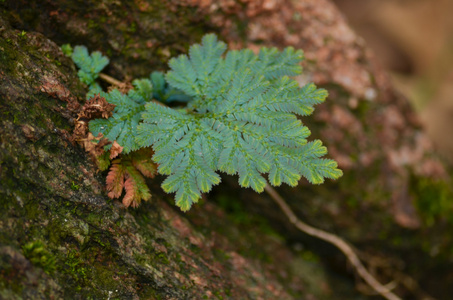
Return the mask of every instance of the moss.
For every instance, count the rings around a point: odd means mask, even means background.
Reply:
[[[223,263],[228,261],[231,257],[231,256],[222,249],[218,248],[214,248],[213,251],[213,253],[216,259],[216,261],[222,262]]]
[[[29,259],[35,266],[42,268],[45,272],[49,274],[53,274],[56,268],[55,263],[55,258],[52,253],[47,250],[43,241],[36,241],[30,242],[22,246],[22,249],[25,257]]]
[[[214,291],[213,294],[217,299],[223,300],[225,298],[221,295],[224,294],[223,291]]]
[[[87,25],[89,29],[95,29],[99,28],[99,24],[95,21],[91,19],[89,21],[88,19]]]
[[[125,291],[124,286],[127,282],[128,272],[123,266],[117,264],[119,261],[118,257],[113,253],[110,243],[100,242],[100,239],[92,238],[97,241],[80,248],[70,243],[67,252],[59,257],[58,271],[62,279],[67,278],[66,291],[69,294],[72,289],[76,294],[84,298],[90,297],[95,299],[108,297],[109,291],[115,291],[115,294],[122,295]],[[122,276],[125,280],[124,284],[119,280]]]
[[[434,225],[438,221],[442,220],[446,222],[450,225],[453,225],[453,202],[451,201],[453,198],[453,192],[452,185],[445,181],[426,178],[413,177],[411,181],[412,193],[415,199],[415,203],[418,210],[424,221],[425,225],[429,227]]]
[[[24,289],[24,285],[19,281],[25,276],[22,274],[18,274],[17,270],[14,265],[8,264],[4,264],[0,258],[0,265],[1,269],[0,276],[0,299],[24,299],[17,295],[21,295]]]
[[[90,283],[86,280],[88,279],[88,275],[89,270],[86,264],[84,259],[81,259],[80,252],[76,251],[77,250],[71,249],[66,258],[64,263],[64,267],[59,271],[65,274],[70,275],[75,282],[76,289],[81,290],[83,286],[86,286]]]
[[[75,181],[72,181],[71,185],[71,189],[75,191],[78,191],[80,188],[81,187],[73,182]]]
[[[304,261],[318,263],[320,262],[320,259],[318,255],[313,252],[309,250],[303,250],[300,252],[300,256]]]
[[[0,39],[0,63],[7,73],[8,72],[15,74],[15,71],[17,63],[20,63],[19,56],[18,52],[14,50],[13,45],[13,41],[10,37],[5,39]]]
[[[160,253],[156,253],[156,256],[160,263],[167,265],[169,264],[169,260],[166,254],[162,252],[158,252]]]

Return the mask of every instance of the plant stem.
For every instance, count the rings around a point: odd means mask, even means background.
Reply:
[[[345,255],[362,279],[366,282],[378,293],[386,299],[391,300],[402,300],[398,296],[391,292],[390,289],[381,284],[376,278],[367,271],[355,252],[349,244],[339,237],[335,235],[313,227],[299,220],[295,214],[283,198],[279,195],[275,189],[268,185],[266,185],[265,190],[281,209],[293,225],[301,231],[309,235],[313,236],[336,246]]]
[[[112,85],[119,86],[124,85],[124,83],[106,74],[102,73],[100,73],[99,76],[99,78],[103,80]]]

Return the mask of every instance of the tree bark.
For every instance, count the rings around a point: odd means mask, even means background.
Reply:
[[[345,174],[340,180],[319,186],[311,186],[303,182],[297,189],[279,189],[298,215],[309,223],[343,236],[359,248],[367,265],[375,268],[382,281],[396,280],[396,292],[403,297],[422,299],[426,296],[416,284],[441,299],[452,293],[451,261],[453,212],[449,167],[437,158],[406,99],[394,91],[388,79],[362,41],[347,25],[340,12],[327,0],[279,1],[152,1],[88,1],[66,0],[29,1],[16,0],[0,3],[0,123],[0,298],[11,299],[204,299],[364,299],[354,288],[354,281],[339,253],[331,247],[295,231],[267,197],[238,188],[236,178],[224,176],[224,185],[217,188],[185,215],[174,207],[172,197],[160,191],[159,178],[149,182],[154,198],[135,210],[125,208],[117,201],[108,200],[104,190],[105,174],[99,173],[81,148],[71,143],[70,133],[87,88],[78,81],[76,67],[59,49],[60,44],[85,45],[92,51],[100,50],[112,60],[105,73],[124,81],[146,76],[154,70],[165,70],[168,58],[187,51],[189,45],[199,41],[204,33],[215,32],[233,48],[267,46],[300,48],[305,50],[304,75],[297,78],[302,83],[313,81],[329,90],[330,96],[326,103],[318,107],[313,116],[303,120],[313,130],[313,138],[324,140],[332,157],[338,161]]]

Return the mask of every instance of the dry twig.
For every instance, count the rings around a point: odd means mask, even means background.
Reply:
[[[124,85],[124,83],[106,74],[102,73],[100,73],[99,76],[99,78],[103,80],[112,85],[116,86],[120,86]]]

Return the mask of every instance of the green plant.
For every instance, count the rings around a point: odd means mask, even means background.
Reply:
[[[105,67],[109,63],[109,59],[101,54],[100,52],[96,51],[90,55],[86,47],[82,46],[77,46],[72,50],[69,45],[64,45],[63,50],[66,55],[70,54],[72,59],[79,69],[78,74],[80,81],[81,81],[89,86],[89,91],[87,94],[87,100],[103,90],[95,80],[98,78],[99,74]]]
[[[132,89],[126,92],[115,89],[108,93],[102,92],[95,80],[109,61],[97,52],[90,56],[85,47],[75,46],[72,57],[80,68],[79,77],[90,89],[89,96],[97,94],[115,106],[112,118],[90,120],[89,127],[94,136],[101,136],[120,145],[124,155],[151,146],[154,152],[151,159],[158,165],[157,172],[168,176],[161,186],[168,193],[176,192],[176,205],[186,212],[200,197],[202,192],[207,192],[221,180],[218,171],[238,176],[241,187],[249,187],[261,193],[268,182],[275,187],[284,182],[294,187],[302,177],[315,184],[320,184],[327,178],[337,179],[342,174],[334,160],[320,158],[328,152],[319,140],[308,142],[309,130],[297,117],[312,114],[314,105],[323,102],[328,94],[325,90],[316,88],[315,84],[308,84],[300,88],[295,80],[288,77],[300,74],[303,51],[287,48],[281,52],[276,49],[262,48],[257,56],[251,50],[229,51],[224,55],[227,46],[211,33],[203,37],[202,43],[191,46],[188,56],[182,55],[169,61],[170,70],[165,77],[160,73],[152,73],[150,78],[134,80]],[[183,108],[165,106],[172,101],[187,102],[187,106]],[[109,150],[112,145],[105,145],[105,150]]]
[[[71,185],[71,189],[75,191],[79,190],[80,186],[74,183],[74,181],[72,181]]]
[[[56,270],[55,262],[56,264],[55,258],[46,248],[42,241],[32,241],[22,246],[22,250],[25,257],[31,261],[34,265],[43,269],[46,273],[51,274]]]
[[[313,113],[313,106],[325,100],[327,92],[310,83],[300,88],[296,81],[287,77],[301,74],[302,51],[288,48],[281,52],[276,49],[262,48],[257,56],[251,50],[229,51],[224,55],[227,46],[212,34],[203,36],[202,44],[190,46],[189,56],[182,55],[169,61],[170,70],[165,76],[158,72],[151,73],[150,78],[134,80],[131,87],[100,72],[109,61],[101,55],[94,53],[90,56],[84,47],[75,47],[72,57],[81,70],[79,74],[80,79],[89,86],[88,100],[77,119],[90,119],[90,132],[84,142],[85,148],[96,157],[99,167],[104,171],[112,163],[107,179],[107,189],[111,198],[119,197],[125,188],[124,205],[138,206],[141,200],[148,200],[152,196],[142,176],[153,177],[156,170],[167,177],[162,186],[167,193],[176,192],[176,205],[186,212],[200,197],[202,192],[209,192],[213,185],[220,183],[219,171],[239,176],[240,186],[253,188],[257,193],[265,190],[297,229],[334,245],[344,253],[355,270],[374,290],[387,299],[396,300],[400,299],[366,270],[352,247],[338,236],[313,227],[299,220],[285,201],[270,185],[277,186],[284,182],[294,187],[302,177],[315,184],[320,184],[327,178],[335,179],[343,175],[334,160],[320,158],[328,152],[319,140],[308,142],[309,131],[297,117]],[[103,92],[95,80],[99,75],[105,80],[119,87],[107,93]],[[174,102],[187,103],[185,107],[170,107]],[[85,126],[75,126],[79,137]]]
[[[25,39],[26,37],[27,32],[23,30],[18,34],[18,37],[21,39]]]
[[[64,55],[68,57],[72,57],[73,51],[73,49],[71,45],[69,44],[63,44],[61,47],[61,49]]]

